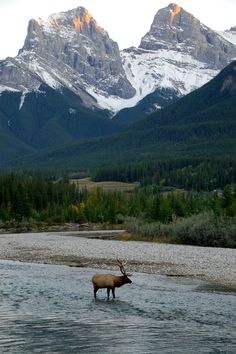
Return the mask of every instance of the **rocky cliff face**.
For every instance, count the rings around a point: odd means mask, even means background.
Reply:
[[[0,74],[0,80],[5,85],[20,90],[31,90],[37,88],[41,82],[45,82],[54,88],[66,87],[78,94],[84,96],[84,100],[89,100],[89,96],[85,92],[89,93],[97,92],[106,96],[110,95],[125,99],[133,96],[135,91],[126,77],[121,61],[118,44],[111,40],[107,32],[101,28],[85,8],[79,7],[70,11],[50,16],[46,21],[39,19],[30,21],[28,27],[28,33],[23,47],[16,58],[9,58],[1,63]]]
[[[176,4],[171,4],[165,8],[158,11],[151,26],[150,31],[142,38],[139,48],[130,48],[120,53],[117,43],[112,40],[107,33],[83,7],[79,7],[70,11],[52,15],[47,20],[35,19],[29,22],[28,33],[23,47],[15,58],[8,58],[0,63],[0,92],[6,90],[18,90],[25,95],[33,90],[37,91],[41,84],[45,84],[58,91],[69,90],[80,98],[85,106],[93,109],[98,108],[107,109],[114,114],[125,107],[132,107],[150,94],[158,92],[151,107],[147,107],[147,113],[163,107],[163,101],[167,104],[175,98],[180,97],[201,86],[211,79],[236,56],[236,27],[232,28],[228,31],[217,33],[204,25],[192,15]]]
[[[191,55],[195,59],[202,62],[207,63],[208,67],[214,69],[221,69],[229,63],[236,55],[236,49],[234,45],[223,38],[217,33],[201,23],[201,22],[178,5],[172,3],[167,7],[158,11],[151,26],[150,30],[141,40],[140,48],[148,50],[155,50],[164,49],[173,50]]]
[[[178,5],[173,3],[168,6],[159,10],[155,16],[149,32],[142,39],[139,48],[130,48],[122,52],[123,64],[128,78],[136,90],[136,95],[132,100],[138,102],[154,92],[159,93],[155,95],[156,101],[148,108],[147,113],[151,110],[156,110],[163,107],[163,89],[166,103],[171,102],[173,97],[180,97],[200,87],[213,78],[222,69],[236,57],[236,39],[233,43],[233,38],[234,28],[228,32],[218,33],[205,26],[201,22]]]

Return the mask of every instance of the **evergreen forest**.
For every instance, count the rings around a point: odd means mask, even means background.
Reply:
[[[51,177],[43,174],[15,173],[5,173],[0,176],[0,229],[5,230],[11,228],[29,230],[41,229],[43,225],[48,225],[70,223],[82,224],[84,223],[105,225],[109,224],[124,227],[133,235],[142,239],[209,246],[236,247],[236,184],[226,184],[222,190],[208,191],[201,191],[170,188],[165,191],[161,190],[159,185],[154,183],[142,185],[131,192],[109,191],[96,188],[89,190],[85,188],[79,189],[66,178]]]

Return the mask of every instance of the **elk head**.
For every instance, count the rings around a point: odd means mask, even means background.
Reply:
[[[124,265],[118,258],[117,261],[117,262],[120,268],[121,273],[123,274],[124,280],[125,281],[124,284],[128,283],[132,283],[131,279],[127,278],[130,276],[132,276],[132,274],[128,273],[126,273],[124,266],[125,264],[126,266],[126,262]]]

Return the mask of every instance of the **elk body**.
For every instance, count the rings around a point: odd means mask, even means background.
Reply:
[[[107,290],[107,300],[109,300],[110,290],[112,290],[113,300],[115,297],[115,288],[120,287],[125,284],[129,284],[133,282],[127,277],[132,275],[125,272],[124,266],[121,261],[117,260],[120,270],[123,275],[119,276],[111,274],[96,274],[92,277],[92,281],[94,289],[94,297],[96,300],[96,294],[99,289],[106,288]]]

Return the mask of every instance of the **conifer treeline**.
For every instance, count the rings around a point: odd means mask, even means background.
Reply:
[[[160,161],[150,161],[102,168],[96,171],[94,176],[94,180],[99,181],[111,181],[134,182],[139,181],[142,185],[155,184],[166,186],[171,186],[181,188],[188,190],[203,191],[211,191],[215,189],[223,189],[228,184],[236,183],[236,158],[189,158],[187,159],[180,159]]]
[[[168,223],[178,218],[185,218],[202,212],[211,211],[217,216],[222,215],[232,216],[236,215],[236,188],[228,185],[224,189],[224,193],[191,193],[183,192],[159,193],[158,188],[154,186],[149,186],[137,189],[130,193],[117,191],[105,191],[98,189],[94,189],[90,191],[85,190],[78,190],[75,185],[69,183],[69,181],[61,180],[56,181],[51,178],[47,178],[36,176],[10,174],[0,176],[0,219],[2,223],[11,220],[21,221],[23,219],[54,223],[72,222],[81,223],[88,222],[101,223],[106,222],[113,223],[122,222],[125,217],[132,216],[152,221],[159,221],[163,223]]]

